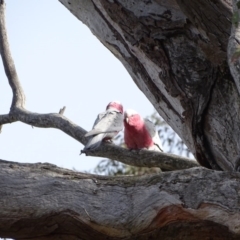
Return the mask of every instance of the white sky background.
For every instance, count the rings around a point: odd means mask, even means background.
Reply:
[[[153,112],[153,106],[135,84],[121,63],[98,40],[94,35],[57,0],[6,0],[7,6],[7,21],[8,33],[12,55],[14,59],[18,74],[26,95],[26,108],[31,111],[42,113],[58,112],[61,107],[66,106],[65,116],[86,130],[90,130],[98,113],[104,111],[107,104],[113,100],[119,100],[123,103],[124,109],[133,108],[145,117]],[[95,167],[101,158],[79,156],[79,152],[84,146],[59,130],[34,128],[28,125],[20,123],[14,123],[3,126],[0,136],[0,159],[21,162],[47,162],[70,169],[74,168],[80,171],[88,171]],[[0,63],[0,91],[1,95],[0,110],[1,115],[8,113],[11,103],[12,93],[3,69]]]

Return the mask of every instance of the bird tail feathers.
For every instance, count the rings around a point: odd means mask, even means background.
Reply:
[[[102,141],[105,136],[105,133],[100,133],[102,134],[98,134],[89,139],[88,143],[85,146],[83,150],[93,150],[97,149],[100,145]]]
[[[94,129],[90,131],[85,134],[85,138],[86,137],[94,135],[101,133],[101,131],[97,129]]]

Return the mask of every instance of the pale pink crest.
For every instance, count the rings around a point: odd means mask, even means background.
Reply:
[[[121,103],[122,102],[117,101],[113,101],[111,102],[107,105],[106,110],[111,109],[109,108],[116,109],[122,113],[123,113],[123,107]]]

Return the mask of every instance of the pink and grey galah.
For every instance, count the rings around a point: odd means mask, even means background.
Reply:
[[[160,139],[157,131],[154,124],[149,120],[148,119],[144,119],[135,111],[131,109],[129,109],[124,112],[124,138],[126,146],[130,149],[143,149],[145,148],[149,150],[158,151],[163,152]]]
[[[82,152],[97,149],[100,145],[102,141],[105,141],[110,140],[120,132],[123,128],[123,107],[121,103],[117,101],[112,101],[107,105],[106,110],[106,111],[99,114],[98,114],[97,118],[94,123],[92,130],[85,134],[85,137],[90,137],[89,141],[88,142],[85,146]]]

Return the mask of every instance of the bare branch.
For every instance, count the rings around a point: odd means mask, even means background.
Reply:
[[[176,170],[190,168],[194,167],[199,166],[196,162],[190,159],[177,156],[172,154],[160,153],[153,151],[142,150],[140,151],[131,151],[127,149],[111,144],[106,143],[102,144],[98,151],[90,152],[84,152],[89,156],[93,156],[104,157],[116,160],[133,166],[146,167],[159,167],[164,170]],[[43,114],[33,113],[23,109],[19,109],[10,115],[0,115],[0,125],[16,121],[20,121],[35,127],[46,128],[55,128],[61,130],[65,133],[72,137],[84,145],[86,144],[87,140],[84,136],[87,133],[84,129],[74,123],[63,115],[57,113]]]
[[[5,1],[3,0],[1,1],[0,2],[0,51],[5,71],[7,77],[13,93],[13,97],[12,101],[11,110],[14,110],[14,108],[23,108],[25,103],[25,96],[23,90],[19,81],[18,78],[17,72],[11,54],[9,46],[6,28],[5,17]]]
[[[87,156],[95,156],[108,158],[119,161],[126,164],[139,167],[158,167],[166,171],[186,169],[199,166],[199,164],[194,160],[193,160],[172,154],[158,152],[154,151],[142,150],[130,150],[111,144],[106,143],[102,144],[98,150],[92,152],[88,151],[84,152],[83,151],[80,153],[86,153]]]
[[[0,125],[2,125],[12,123],[18,121],[15,115],[11,114],[3,114],[5,115],[0,115]]]
[[[87,141],[85,137],[86,131],[82,128],[74,123],[63,115],[56,113],[43,114],[33,113],[29,111],[23,109],[19,109],[13,113],[14,117],[20,121],[35,127],[46,128],[55,128],[61,130],[78,141],[85,145]]]
[[[0,236],[17,239],[66,239],[70,240],[79,239],[107,239],[111,240],[122,239],[193,239],[197,240],[208,239],[213,233],[223,235],[222,237],[211,239],[239,239],[240,230],[239,215],[240,204],[239,200],[240,184],[240,177],[238,173],[214,171],[203,168],[196,168],[180,171],[169,172],[138,177],[131,177],[127,176],[115,177],[100,176],[82,173],[60,168],[50,164],[24,164],[4,161],[0,161]]]
[[[84,136],[86,131],[65,117],[63,115],[66,107],[61,108],[58,115],[57,113],[43,114],[33,113],[24,109],[24,99],[25,99],[23,91],[21,87],[10,51],[7,36],[5,21],[5,5],[3,0],[0,4],[0,45],[2,58],[6,74],[13,92],[13,99],[10,114],[0,115],[0,125],[1,125],[18,121],[37,127],[46,128],[55,128],[61,130],[78,141],[85,145],[87,140]],[[160,154],[155,152],[145,151],[130,151],[126,149],[112,145],[107,144],[103,144],[101,148],[97,152],[91,153],[87,153],[87,155],[105,157],[120,161],[127,164],[135,166],[159,167],[165,170],[175,170],[189,168],[199,166],[196,162],[183,158],[167,154]]]

